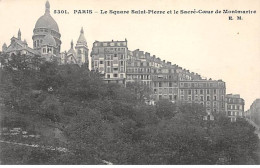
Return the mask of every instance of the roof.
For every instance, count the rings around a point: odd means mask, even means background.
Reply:
[[[81,28],[80,35],[78,39],[77,43],[87,43],[84,35],[84,31],[83,28]]]
[[[53,36],[49,34],[47,35],[43,38],[42,46],[46,45],[51,46],[57,47],[56,46],[56,42]]]
[[[45,14],[38,19],[35,25],[35,29],[40,28],[45,28],[53,30],[57,32],[59,32],[59,28],[57,23],[56,22],[52,17],[50,14],[50,5],[48,1],[47,0],[45,7],[46,7],[45,12]]]

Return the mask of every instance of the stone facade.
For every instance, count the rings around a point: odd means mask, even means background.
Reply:
[[[60,53],[62,41],[61,43],[61,35],[59,31],[59,27],[57,23],[50,14],[50,4],[47,0],[45,6],[45,11],[44,15],[40,17],[37,21],[33,30],[33,34],[32,38],[33,42],[33,48],[29,47],[26,41],[21,39],[21,32],[19,28],[17,38],[12,36],[10,45],[8,47],[5,42],[2,47],[2,52],[11,55],[13,54],[16,55],[19,53],[24,54],[31,56],[40,56],[46,61],[56,61],[60,64],[76,64],[80,66],[84,64],[89,64],[88,57],[88,48],[86,40],[84,34],[83,28],[81,29],[79,38],[76,45],[75,50],[72,42],[72,46],[68,52],[65,51]]]
[[[240,95],[238,94],[227,94],[226,97],[226,110],[227,108],[226,115],[231,119],[232,123],[234,120],[235,122],[237,118],[240,117],[240,118],[244,117],[244,103],[245,105],[244,99],[240,98]]]
[[[128,50],[126,39],[125,41],[108,41],[100,42],[98,41],[94,42],[91,54],[92,62],[92,70],[97,71],[102,74],[105,81],[109,83],[120,83],[125,84],[129,82],[138,82],[148,87],[153,91],[149,101],[156,101],[164,99],[168,99],[177,103],[198,103],[202,105],[206,108],[208,114],[210,115],[214,113],[225,112],[225,100],[226,88],[225,83],[221,80],[208,80],[204,79],[198,74],[185,69],[175,64],[173,66],[171,62],[167,62],[147,52],[141,51],[139,49],[132,51]]]
[[[104,75],[104,81],[108,83],[118,83],[125,84],[126,78],[126,60],[128,59],[127,55],[128,57],[127,50],[128,52],[127,44],[127,40],[123,41],[108,41],[102,42],[96,41],[94,42],[91,54],[91,68],[92,70],[100,72],[100,74]]]

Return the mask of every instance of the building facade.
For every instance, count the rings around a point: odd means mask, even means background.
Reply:
[[[209,116],[209,114],[220,113],[224,113],[225,111],[225,100],[226,88],[225,84],[226,83],[221,80],[190,80],[186,81],[180,81],[179,84],[179,100],[180,102],[191,103],[196,103],[200,104],[206,108],[206,111]]]
[[[125,41],[106,41],[102,42],[96,41],[94,42],[91,54],[91,68],[93,71],[97,71],[104,76],[104,81],[108,83],[118,83],[125,84],[126,78],[126,62],[128,54],[127,40],[125,38]]]
[[[240,95],[238,94],[227,94],[226,97],[226,114],[230,119],[232,122],[236,121],[237,118],[241,118],[244,117],[244,103],[245,105],[244,99],[240,98]]]
[[[147,86],[151,89],[152,93],[151,97],[147,98],[153,101],[158,101],[163,99],[167,99],[177,103],[198,103],[204,106],[209,115],[214,113],[225,112],[225,100],[226,88],[225,83],[221,80],[208,80],[204,79],[198,74],[185,69],[175,64],[173,66],[171,62],[167,62],[147,52],[141,51],[139,49],[132,51],[128,50],[126,39],[125,41],[108,41],[100,42],[98,41],[94,42],[91,54],[92,70],[103,74],[104,81],[108,82],[121,83],[125,84],[131,82],[137,82]]]

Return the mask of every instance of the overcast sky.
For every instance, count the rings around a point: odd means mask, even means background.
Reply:
[[[139,49],[150,53],[159,57],[163,60],[169,61],[182,67],[198,73],[205,77],[215,79],[223,79],[226,83],[227,93],[240,94],[245,99],[246,105],[246,111],[256,98],[260,98],[260,7],[260,0],[213,0],[209,1],[205,0],[135,0],[128,1],[116,0],[49,0],[51,8],[51,14],[58,24],[61,35],[61,39],[62,43],[61,50],[69,50],[70,46],[70,41],[73,39],[75,45],[79,35],[81,27],[84,27],[85,35],[90,51],[94,41],[117,40],[123,40],[127,37],[129,50]],[[22,39],[26,39],[30,47],[32,47],[32,37],[35,24],[39,17],[43,15],[45,11],[45,4],[46,0],[0,0],[0,45],[2,46],[4,42],[10,45],[10,38],[17,35],[19,27],[22,33]],[[243,20],[237,20],[229,21],[228,16],[236,17],[236,14],[200,14],[186,15],[182,14],[148,15],[137,14],[133,15],[104,15],[100,14],[100,10],[158,10],[162,11],[175,10],[184,10],[189,11],[194,9],[211,11],[227,9],[230,10],[256,10],[256,14],[241,14]],[[97,11],[99,13],[87,14],[73,14],[73,10],[81,9]],[[68,15],[54,14],[54,9],[59,10],[66,10],[70,12]]]

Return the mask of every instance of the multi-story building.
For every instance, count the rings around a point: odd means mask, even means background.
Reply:
[[[108,83],[118,83],[125,84],[126,78],[126,64],[128,53],[127,55],[128,49],[127,45],[127,41],[125,38],[125,41],[108,41],[102,42],[96,41],[94,42],[91,54],[91,63],[92,70],[97,71],[104,76],[104,80]]]
[[[234,120],[235,122],[238,117],[243,117],[244,115],[244,103],[245,105],[244,99],[240,98],[240,95],[238,94],[227,94],[226,97],[226,115],[230,118],[233,123]]]
[[[179,81],[179,93],[178,93],[180,102],[189,103],[198,103],[202,105],[206,108],[206,112],[209,114],[212,114],[221,112],[225,112],[225,100],[226,88],[225,84],[226,83],[221,80],[181,80],[183,81]]]
[[[98,41],[94,42],[91,54],[92,60],[92,70],[97,71],[104,75],[104,80],[108,82],[122,83],[137,82],[141,83],[149,87],[152,91],[151,99],[155,101],[163,99],[167,99],[177,103],[198,103],[204,106],[209,114],[221,112],[225,112],[225,100],[226,88],[225,83],[221,80],[216,81],[203,79],[201,76],[188,70],[182,68],[175,64],[173,66],[171,63],[151,55],[147,52],[141,51],[139,49],[132,51],[127,51],[127,41],[109,41],[101,42]]]
[[[153,68],[151,62],[151,60],[149,60],[150,56],[150,54],[149,53],[145,53],[142,51],[136,50],[134,51],[128,51],[128,59],[126,62],[127,69],[126,76],[127,74],[126,82],[136,82],[136,81],[148,86],[149,87],[151,87],[151,80],[152,82],[151,72]]]
[[[173,67],[161,67],[163,68],[153,69],[152,72],[152,83],[153,95],[153,99],[156,101],[164,99],[168,99],[175,102],[178,100],[178,91],[179,87],[178,86],[179,78],[178,73],[177,73],[175,68]]]

